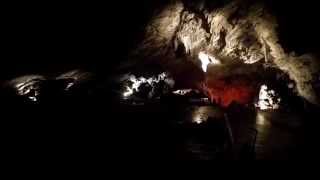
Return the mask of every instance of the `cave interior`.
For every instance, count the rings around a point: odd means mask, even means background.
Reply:
[[[6,152],[13,158],[45,157],[49,159],[90,158],[98,159],[195,160],[268,160],[313,159],[318,157],[317,138],[318,116],[320,112],[320,76],[318,8],[315,2],[310,0],[286,2],[266,0],[139,0],[124,2],[111,1],[104,4],[85,3],[23,4],[10,4],[5,12],[3,62],[0,73],[1,91],[0,95],[3,112],[3,125],[5,132]]]

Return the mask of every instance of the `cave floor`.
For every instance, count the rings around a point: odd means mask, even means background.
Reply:
[[[67,104],[63,107],[49,105],[48,107],[40,106],[25,109],[20,113],[9,113],[13,119],[21,119],[17,121],[11,121],[7,135],[11,145],[7,146],[14,155],[24,154],[45,155],[49,153],[58,157],[65,157],[83,155],[98,158],[110,158],[118,160],[124,159],[147,160],[228,160],[238,159],[243,160],[275,160],[298,159],[317,159],[319,155],[317,146],[318,138],[318,128],[317,117],[304,112],[284,111],[263,112],[248,108],[237,106],[226,109],[222,109],[213,105],[205,105],[176,102],[166,102],[160,101],[147,103],[143,102],[130,105],[123,103],[119,103],[119,98],[112,102],[99,97],[100,101],[107,102],[105,106],[95,105],[97,101],[81,103],[71,106]],[[33,121],[25,121],[25,115],[38,108],[42,113],[32,113]],[[52,108],[56,108],[53,114]]]
[[[280,111],[264,112],[246,108],[236,108],[224,110],[214,106],[188,105],[170,105],[166,104],[164,105],[160,104],[154,105],[131,107],[127,110],[121,109],[128,112],[121,112],[123,117],[139,117],[144,123],[143,127],[150,133],[150,138],[154,135],[161,137],[156,140],[151,140],[156,144],[155,148],[167,146],[164,151],[168,152],[174,150],[174,154],[169,153],[173,158],[180,157],[177,159],[242,159],[257,160],[274,159],[278,160],[287,159],[298,159],[305,158],[308,151],[306,128],[304,121],[305,117],[299,113]],[[208,117],[219,119],[226,114],[228,118],[227,129],[231,127],[231,134],[233,143],[232,152],[223,153],[221,158],[209,156],[220,156],[219,152],[215,154],[207,151],[217,151],[217,149],[210,148],[210,138],[206,137],[204,141],[193,132],[198,128],[201,132],[202,125],[196,121],[192,123],[189,122],[199,119],[199,113],[204,120]],[[212,138],[212,143],[218,134],[212,133],[207,134],[201,133]],[[185,122],[190,125],[185,129]],[[228,142],[229,134],[225,138]],[[157,141],[162,141],[162,143],[157,144]],[[160,129],[155,131],[151,129]],[[179,147],[177,151],[177,143]],[[179,156],[184,153],[184,156]],[[313,156],[309,154],[308,157]]]
[[[279,160],[286,159],[291,159],[302,158],[304,155],[303,146],[303,142],[306,140],[305,127],[303,123],[303,117],[299,114],[294,113],[290,112],[279,112],[275,111],[271,112],[265,112],[260,111],[256,112],[252,112],[248,115],[250,116],[239,113],[232,115],[231,121],[235,139],[244,139],[248,139],[248,129],[254,130],[255,129],[257,133],[255,147],[255,159],[260,160],[275,159]]]

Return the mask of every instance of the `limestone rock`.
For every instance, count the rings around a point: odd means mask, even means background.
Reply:
[[[181,61],[192,61],[195,65],[200,66],[198,58],[199,52],[206,52],[214,56],[221,58],[222,62],[228,64],[228,61],[236,61],[245,64],[268,63],[284,72],[288,74],[290,78],[296,82],[298,91],[301,97],[314,104],[319,104],[319,98],[315,89],[314,79],[317,79],[316,74],[318,74],[320,68],[318,60],[309,55],[299,57],[286,53],[279,41],[277,30],[278,25],[275,17],[270,14],[262,4],[254,4],[239,0],[236,0],[219,8],[210,8],[202,4],[197,5],[198,8],[191,8],[181,1],[176,1],[169,3],[167,7],[161,12],[153,18],[146,28],[145,37],[134,52],[130,59],[139,59],[143,61],[155,60],[170,65],[181,64]]]

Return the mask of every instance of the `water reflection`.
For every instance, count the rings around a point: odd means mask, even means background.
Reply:
[[[262,128],[267,129],[267,127],[269,127],[271,125],[269,121],[265,115],[264,112],[259,111],[257,112],[256,121],[256,126],[258,126],[258,128]]]
[[[271,124],[267,116],[266,117],[266,112],[258,111],[256,117],[256,124],[255,126],[258,132],[256,144],[256,149],[257,155],[262,152],[269,140],[269,137],[271,129]]]
[[[223,117],[223,114],[219,108],[210,106],[194,106],[193,108],[192,106],[191,117],[191,121],[192,123],[201,124],[207,122],[209,117],[214,118],[219,118]]]
[[[223,111],[219,107],[211,106],[192,106],[186,109],[185,114],[184,120],[187,120],[184,127],[186,128],[178,143],[178,151],[179,152],[178,158],[184,159],[201,160],[211,160],[221,158],[225,158],[224,154],[230,146],[226,128],[223,120],[224,116]]]
[[[299,142],[297,137],[301,128],[301,120],[297,114],[291,113],[287,113],[278,111],[274,111],[266,112],[258,111],[256,117],[255,128],[257,129],[258,133],[256,145],[256,151],[257,159],[288,159],[291,152],[295,152],[296,147]]]

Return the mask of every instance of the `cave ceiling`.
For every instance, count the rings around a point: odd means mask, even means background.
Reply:
[[[290,79],[296,83],[296,88],[299,95],[311,103],[315,104],[319,104],[318,93],[315,87],[319,74],[319,62],[316,56],[311,53],[307,52],[298,55],[293,51],[288,51],[281,42],[279,38],[279,25],[277,16],[270,12],[264,3],[240,0],[232,1],[227,1],[218,5],[209,1],[182,1],[178,0],[169,2],[160,10],[156,11],[145,26],[143,37],[137,45],[130,53],[127,64],[142,63],[157,63],[168,70],[181,76],[196,76],[195,81],[209,81],[233,76],[250,77],[257,77],[258,80],[268,68],[275,68],[289,76]],[[198,60],[201,53],[217,59],[222,63],[217,66],[208,66],[206,72],[199,71],[198,73],[192,72],[187,64],[191,64],[201,69],[201,61]]]

